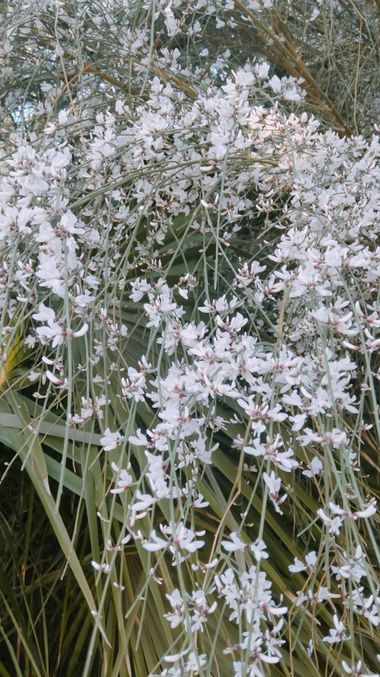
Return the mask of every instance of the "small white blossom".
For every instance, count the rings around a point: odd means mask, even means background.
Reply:
[[[100,442],[104,451],[111,451],[119,447],[123,443],[124,437],[118,432],[113,432],[107,427],[104,432],[103,436],[101,437]]]
[[[111,566],[107,563],[97,563],[96,561],[92,561],[91,564],[95,570],[101,573],[108,574],[111,570]]]
[[[351,638],[347,635],[345,627],[343,623],[335,613],[333,619],[334,624],[334,628],[329,630],[329,635],[324,637],[323,641],[329,644],[334,644],[349,640]]]

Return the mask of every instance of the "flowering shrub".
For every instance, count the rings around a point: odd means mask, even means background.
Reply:
[[[1,162],[0,207],[2,338],[4,366],[21,333],[24,346],[17,369],[3,378],[0,412],[4,443],[19,455],[35,487],[94,621],[88,631],[81,673],[116,675],[173,675],[377,674],[376,640],[380,616],[377,486],[370,476],[378,471],[377,447],[379,435],[378,380],[380,247],[379,136],[339,135],[301,108],[311,95],[308,77],[276,74],[264,58],[251,58],[232,71],[226,52],[213,60],[204,46],[207,69],[185,57],[184,37],[200,42],[209,22],[233,30],[242,3],[199,1],[193,6],[182,2],[89,4],[19,3],[24,13],[16,27],[12,7],[5,12],[14,29],[3,47],[3,61],[22,46],[40,66],[43,57],[61,74],[58,86],[48,79],[32,83],[30,99],[22,109],[18,87],[5,100],[16,121]],[[63,500],[71,493],[90,544],[84,556],[63,517]],[[273,2],[246,2],[247,20],[265,21]],[[106,29],[119,48],[106,70],[99,42]],[[92,66],[79,59],[85,34]],[[129,61],[130,84],[123,83],[119,71]]]

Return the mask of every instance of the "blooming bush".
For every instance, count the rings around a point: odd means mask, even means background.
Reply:
[[[215,55],[211,47],[203,46],[204,65],[185,43],[190,37],[199,48],[212,28],[236,30],[237,14],[256,28],[275,14],[271,2],[199,2],[193,4],[177,2],[143,3],[21,3],[18,23],[12,6],[3,11],[9,31],[2,53],[6,77],[13,52],[35,61],[39,68],[27,91],[22,81],[3,100],[15,123],[3,153],[0,193],[1,288],[3,361],[0,408],[1,439],[23,462],[80,591],[92,624],[84,626],[85,652],[54,659],[67,674],[154,675],[378,674],[376,644],[380,615],[377,485],[379,346],[380,209],[378,128],[363,136],[346,133],[335,115],[336,129],[328,129],[306,109],[312,95],[309,73],[282,75],[267,59],[256,55],[231,69],[228,51]],[[53,667],[36,656],[24,673],[53,674]],[[75,525],[69,521],[64,504],[69,495],[76,509]],[[104,34],[118,49],[105,57]],[[78,530],[87,545],[78,547]]]

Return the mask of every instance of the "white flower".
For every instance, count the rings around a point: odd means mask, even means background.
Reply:
[[[126,469],[120,468],[114,463],[112,463],[111,466],[113,470],[117,475],[116,484],[115,488],[111,489],[111,493],[116,494],[122,493],[130,487],[133,482],[133,477]]]
[[[51,342],[53,348],[63,344],[65,339],[65,333],[62,327],[57,323],[52,323],[47,326],[37,327],[36,332],[42,344],[46,344]]]
[[[279,94],[282,90],[282,85],[281,81],[277,75],[274,75],[269,81],[269,83],[274,93]]]
[[[270,68],[270,64],[267,62],[261,62],[255,66],[255,71],[256,75],[259,80],[265,80],[268,76]]]
[[[167,598],[172,608],[172,612],[164,615],[165,618],[169,621],[170,625],[173,629],[177,627],[182,623],[184,619],[184,615],[185,605],[179,590],[175,588],[171,594],[166,594],[166,598]]]
[[[278,451],[282,444],[282,440],[278,434],[273,440],[268,439],[266,445],[262,444],[259,440],[255,439],[253,440],[251,445],[244,447],[244,452],[257,457],[262,456],[266,459],[271,461],[275,465],[285,472],[290,472],[299,466],[298,462],[293,458],[294,454],[293,450],[289,448],[287,451],[282,452]]]
[[[148,463],[148,468],[147,477],[151,486],[152,493],[156,499],[169,498],[170,494],[167,479],[167,471],[166,469],[167,463],[160,454],[154,455],[146,450],[145,453]]]
[[[258,539],[250,546],[250,550],[251,550],[257,562],[263,559],[268,559],[269,555],[266,549],[266,545],[262,539]]]
[[[344,659],[342,662],[342,666],[344,670],[347,674],[352,675],[355,677],[380,677],[380,673],[370,673],[362,671],[362,661],[360,660],[355,664],[351,667]]]
[[[69,210],[64,214],[63,214],[60,220],[58,228],[61,232],[68,235],[84,233],[84,229],[76,226],[78,221],[76,216]]]
[[[340,532],[343,525],[343,519],[339,516],[334,517],[332,518],[327,515],[322,509],[318,509],[317,514],[322,520],[327,527],[330,534],[333,535],[339,535]]]
[[[287,494],[284,494],[281,498],[279,494],[281,487],[281,480],[272,470],[270,474],[263,472],[263,479],[268,489],[269,496],[275,508],[276,512],[283,514],[279,506],[287,499]]]
[[[343,642],[341,641],[346,641],[350,639],[349,635],[347,635],[345,627],[343,623],[335,613],[333,619],[334,625],[335,627],[329,630],[329,635],[324,637],[323,641],[329,644],[333,644]]]
[[[249,545],[245,543],[237,536],[236,532],[232,532],[230,535],[230,541],[225,541],[225,540],[221,542],[221,547],[228,552],[242,551],[249,547]]]
[[[357,583],[360,582],[361,578],[367,575],[365,564],[365,555],[362,550],[361,546],[357,546],[352,556],[350,556],[346,553],[343,553],[342,558],[342,562],[340,566],[331,565],[331,572],[336,576],[337,580],[345,579],[353,581]]]
[[[322,471],[323,469],[323,465],[319,458],[315,456],[312,460],[307,466],[308,470],[301,471],[303,475],[309,478],[312,478],[319,475]]]
[[[68,381],[67,383],[67,379],[63,379],[54,374],[49,370],[46,370],[45,373],[46,378],[52,383],[61,387],[67,387]]]
[[[128,439],[128,440],[132,445],[139,446],[148,446],[148,441],[146,437],[141,431],[142,430],[138,429],[135,435],[131,435]]]
[[[41,280],[40,285],[42,287],[46,287],[52,290],[52,292],[64,299],[67,283],[63,274],[59,269],[59,262],[56,256],[49,254],[44,254],[42,251],[39,256],[40,264],[35,275]]]
[[[307,567],[310,571],[313,571],[317,562],[317,555],[315,551],[310,551],[305,557],[306,565],[296,557],[293,565],[288,566],[289,571],[296,573],[305,571]]]
[[[377,511],[377,506],[376,499],[373,497],[368,503],[368,504],[363,506],[363,509],[353,512],[351,515],[353,519],[363,518],[367,518],[373,516]]]
[[[138,489],[135,494],[133,502],[131,506],[131,510],[135,519],[142,519],[146,515],[148,510],[157,502],[157,499],[150,494],[144,494]]]
[[[78,338],[84,336],[87,332],[89,328],[89,325],[86,323],[84,323],[81,328],[75,331],[67,332],[66,332],[69,336],[70,334],[71,333],[72,338]]]
[[[92,561],[91,564],[96,571],[107,574],[111,571],[111,566],[107,563],[97,563],[96,561]]]
[[[144,549],[150,552],[155,552],[160,550],[167,549],[171,546],[169,541],[158,536],[154,529],[150,534],[150,540],[145,541],[143,544]]]
[[[38,321],[42,322],[46,322],[50,325],[54,324],[55,320],[55,311],[47,306],[43,303],[40,303],[38,309],[39,312],[32,315],[32,318]]]
[[[109,428],[107,427],[104,432],[103,436],[101,437],[100,442],[104,451],[110,451],[115,449],[120,446],[123,442],[124,438],[119,432],[111,432]]]
[[[289,571],[293,573],[295,573],[302,572],[306,570],[306,566],[305,565],[302,561],[297,558],[294,559],[294,564],[288,566]]]
[[[168,549],[174,556],[177,552],[181,562],[197,550],[203,547],[205,541],[201,540],[196,540],[196,537],[204,535],[205,531],[195,532],[191,529],[186,528],[181,521],[174,527],[161,525],[160,529],[164,536],[164,538],[159,537],[154,529],[147,540],[143,544],[144,549],[153,552],[164,549]],[[175,558],[173,558],[173,564],[175,564]]]

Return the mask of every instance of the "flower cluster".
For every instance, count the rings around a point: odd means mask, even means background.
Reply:
[[[182,64],[178,48],[160,49],[148,82],[144,76],[151,32],[145,28],[135,35],[128,24],[119,58],[130,58],[140,93],[131,112],[122,97],[110,100],[91,89],[91,69],[83,69],[84,84],[93,95],[81,107],[68,106],[54,114],[55,87],[48,85],[46,99],[34,116],[44,134],[13,134],[0,178],[1,308],[4,319],[1,336],[8,337],[16,320],[23,325],[26,345],[38,356],[25,386],[46,404],[33,410],[36,418],[65,416],[66,440],[93,440],[85,462],[69,450],[84,474],[93,472],[90,491],[105,493],[97,505],[105,547],[99,562],[91,560],[95,573],[110,577],[122,600],[126,589],[116,579],[120,556],[134,548],[151,575],[140,599],[152,585],[163,586],[164,621],[174,633],[177,652],[162,656],[161,675],[212,674],[214,667],[203,649],[206,635],[220,631],[230,674],[260,677],[289,654],[288,617],[304,613],[305,625],[297,640],[299,654],[314,651],[314,619],[322,625],[317,650],[346,645],[361,626],[369,633],[380,624],[379,589],[374,570],[378,551],[372,525],[377,518],[376,494],[363,482],[380,429],[376,389],[379,381],[380,177],[380,138],[342,138],[332,131],[320,131],[317,119],[294,109],[305,95],[299,80],[274,74],[265,60],[256,60],[228,73],[220,56],[194,96],[188,82],[199,77],[201,67]],[[193,11],[188,2],[159,2],[154,19],[173,40],[181,31],[181,11]],[[235,3],[197,1],[193,8],[233,29]],[[362,674],[362,656],[350,667],[356,652],[342,653],[342,669],[349,674]],[[294,524],[300,535],[281,551],[277,543]],[[273,3],[264,0],[246,4],[261,16]],[[288,593],[273,573],[279,557]],[[118,529],[108,528],[110,514],[117,515]],[[89,44],[96,53],[96,35],[89,30]],[[62,53],[57,36],[56,58],[69,58]],[[192,21],[194,40],[202,30]]]

